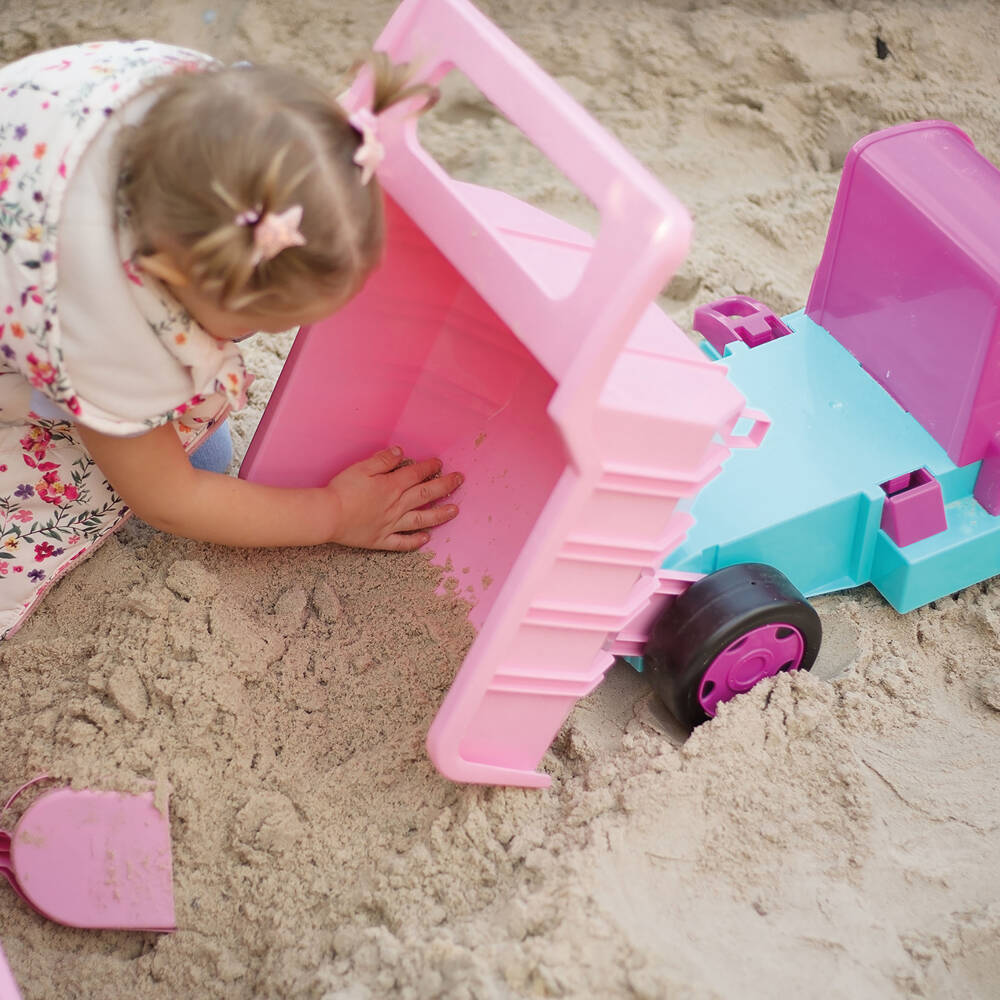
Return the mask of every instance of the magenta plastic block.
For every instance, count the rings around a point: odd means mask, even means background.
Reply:
[[[699,307],[694,314],[693,329],[704,337],[720,355],[724,352],[725,345],[736,340],[744,342],[751,348],[785,335],[791,332],[769,307],[749,296],[734,296]]]
[[[947,530],[947,526],[941,487],[936,478],[925,469],[919,469],[881,484],[882,490],[886,493],[880,526],[900,548]]]
[[[911,413],[960,467],[983,458],[1000,424],[1000,205],[1000,170],[978,153],[969,138],[954,125],[936,120],[893,127],[861,139],[847,156],[824,252],[806,305],[806,313],[847,348],[902,407]]]

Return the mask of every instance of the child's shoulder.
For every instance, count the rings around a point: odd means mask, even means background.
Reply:
[[[201,71],[215,64],[215,60],[208,55],[186,48],[148,40],[132,41],[107,41],[83,43],[35,53],[0,68],[0,89],[26,88],[49,91],[58,94],[75,84],[99,85],[105,81],[122,76],[154,76],[186,71]]]

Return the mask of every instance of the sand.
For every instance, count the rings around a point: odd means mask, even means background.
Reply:
[[[554,780],[548,791],[456,786],[439,777],[425,757],[423,736],[472,637],[461,600],[434,596],[440,574],[424,559],[338,550],[234,551],[173,539],[134,522],[53,591],[32,621],[0,650],[0,791],[44,771],[99,788],[169,787],[178,929],[174,935],[75,931],[44,921],[7,892],[0,902],[0,937],[26,998],[496,998],[529,996],[680,998],[980,998],[1000,996],[1000,587],[989,581],[901,617],[871,588],[816,599],[828,638],[814,673],[759,686],[686,740],[632,670],[621,665],[575,710],[542,764]],[[855,138],[887,124],[935,116],[957,121],[993,161],[1000,162],[1000,10],[992,0],[858,4],[753,0],[725,3],[488,0],[483,8],[690,206],[698,224],[694,248],[662,303],[685,326],[695,305],[732,293],[752,294],[784,312],[802,305],[821,247],[844,155]],[[335,80],[389,18],[392,2],[184,2],[8,0],[0,33],[0,61],[50,46],[101,37],[151,37],[194,45],[226,58],[292,62]],[[421,132],[451,172],[508,190],[586,225],[587,207],[559,176],[546,172],[468,86],[452,86]],[[261,375],[235,436],[244,450],[290,341],[286,336],[250,346]]]

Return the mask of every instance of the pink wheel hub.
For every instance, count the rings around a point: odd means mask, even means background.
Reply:
[[[699,701],[707,715],[714,717],[718,704],[748,690],[765,677],[773,676],[779,672],[797,669],[801,664],[805,648],[805,642],[799,630],[787,624],[773,623],[756,628],[739,637],[721,652],[711,663],[703,676],[699,690]]]

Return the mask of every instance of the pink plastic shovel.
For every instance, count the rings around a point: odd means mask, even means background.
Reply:
[[[169,818],[154,805],[153,792],[134,795],[62,787],[42,794],[23,814],[11,833],[0,829],[0,872],[24,901],[51,920],[73,927],[169,932],[175,929]],[[5,810],[25,789],[43,779],[36,779],[16,791],[6,803]]]

